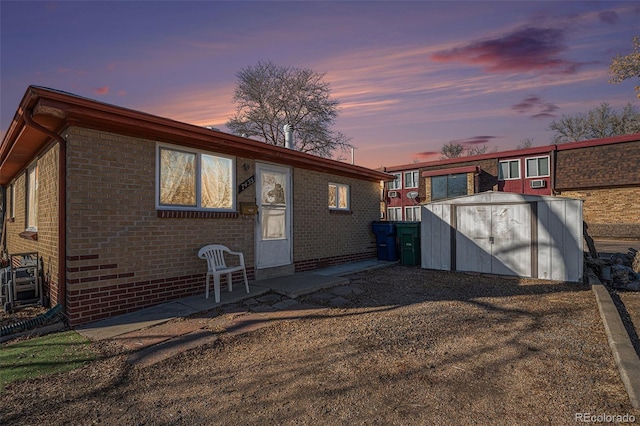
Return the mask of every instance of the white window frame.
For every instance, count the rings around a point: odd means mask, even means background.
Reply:
[[[336,196],[335,203],[334,205],[328,204],[329,210],[333,210],[350,211],[350,186],[346,184],[342,184],[330,182],[328,185],[328,188],[334,187],[337,189],[335,190]],[[343,197],[341,197],[341,189],[346,189],[346,201],[343,205]]]
[[[409,171],[404,173],[404,184],[405,189],[414,188],[418,188],[419,184],[419,172],[416,170],[412,171]],[[411,182],[409,185],[407,177],[411,175]]]
[[[526,177],[529,178],[547,177],[550,176],[550,160],[549,156],[541,156],[537,157],[530,157],[525,159],[526,169]],[[540,174],[539,171],[539,161],[541,159],[545,159],[545,157],[547,161],[547,165],[548,173],[546,174]],[[538,170],[535,174],[531,174],[529,168],[529,160],[539,160],[535,163]]]
[[[408,221],[414,221],[418,222],[421,221],[421,207],[419,206],[407,206],[409,207],[405,207],[405,220]]]
[[[401,221],[402,219],[402,207],[388,207],[387,210],[387,221]]]
[[[236,198],[236,180],[237,176],[236,167],[236,157],[225,155],[212,152],[168,144],[158,143],[156,146],[156,163],[155,202],[157,210],[205,211],[216,212],[235,212],[237,207]],[[160,203],[160,190],[161,180],[160,173],[161,169],[160,158],[162,149],[171,150],[196,155],[196,206],[191,206],[164,204]],[[230,208],[212,208],[202,207],[202,192],[201,188],[202,158],[203,155],[229,160],[231,163],[230,192],[232,199]]]
[[[507,160],[499,161],[498,170],[498,179],[501,180],[519,180],[520,178],[521,168],[521,164],[520,159],[510,159],[512,160]],[[502,169],[501,165],[505,163],[509,164],[508,170],[511,171],[510,164],[515,162],[518,164],[518,176],[516,177],[510,176],[506,177],[504,176],[500,176],[501,174]]]
[[[402,173],[392,173],[393,176],[395,176],[395,180],[388,182],[388,190],[395,190],[402,189]]]
[[[37,163],[35,163],[29,167],[26,172],[26,180],[25,203],[26,213],[25,217],[26,223],[26,231],[38,231],[38,168]]]

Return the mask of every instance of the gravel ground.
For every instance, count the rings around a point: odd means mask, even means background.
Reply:
[[[129,425],[208,424],[227,425],[250,424],[350,424],[385,425],[429,424],[448,425],[471,424],[575,424],[577,413],[614,416],[632,415],[640,422],[640,410],[631,408],[607,342],[593,294],[588,285],[431,271],[401,266],[358,274],[352,282],[365,291],[348,297],[350,304],[343,308],[323,308],[313,317],[277,322],[270,326],[241,336],[229,336],[148,367],[131,366],[126,362],[127,354],[111,341],[93,345],[103,359],[71,372],[10,385],[0,399],[0,424],[80,424]],[[300,301],[316,303],[323,299],[312,294]]]

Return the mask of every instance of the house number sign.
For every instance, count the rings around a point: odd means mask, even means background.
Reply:
[[[255,183],[255,174],[247,179],[239,185],[239,193],[243,192],[246,189]]]

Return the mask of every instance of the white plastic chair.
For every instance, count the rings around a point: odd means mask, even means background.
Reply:
[[[220,275],[224,274],[227,278],[228,290],[232,292],[232,273],[238,271],[242,271],[243,273],[246,292],[249,293],[249,289],[243,253],[232,251],[227,246],[216,244],[203,246],[198,253],[199,258],[207,260],[208,266],[208,271],[206,277],[206,289],[205,298],[209,298],[209,288],[210,278],[213,274],[214,280],[214,288],[215,302],[220,303]],[[230,267],[225,264],[225,253],[239,257],[239,265]]]

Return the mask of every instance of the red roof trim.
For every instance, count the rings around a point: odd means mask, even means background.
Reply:
[[[421,176],[424,177],[440,176],[445,175],[465,173],[475,173],[480,171],[480,167],[476,166],[465,166],[467,167],[450,168],[446,169],[432,170],[422,172]]]
[[[479,155],[432,161],[430,162],[416,163],[385,167],[384,169],[387,173],[430,167],[492,159],[496,159],[517,158],[527,156],[543,154],[549,154],[557,150],[566,150],[620,143],[640,141],[640,132],[635,134],[625,135],[608,138],[597,139],[553,145],[548,145],[515,150],[505,151]]]
[[[198,148],[239,156],[277,163],[310,170],[370,181],[393,180],[393,176],[383,172],[334,160],[316,156],[213,130],[93,100],[64,92],[37,86],[29,86],[22,100],[11,124],[0,146],[0,184],[5,185],[31,161],[38,152],[51,140],[51,136],[28,126],[22,115],[33,111],[37,123],[50,132],[59,133],[63,128],[71,126],[83,127]]]
[[[576,149],[606,145],[631,142],[640,141],[640,132],[635,134],[625,135],[608,138],[595,139],[591,140],[575,142],[557,145],[557,150],[567,150]]]

